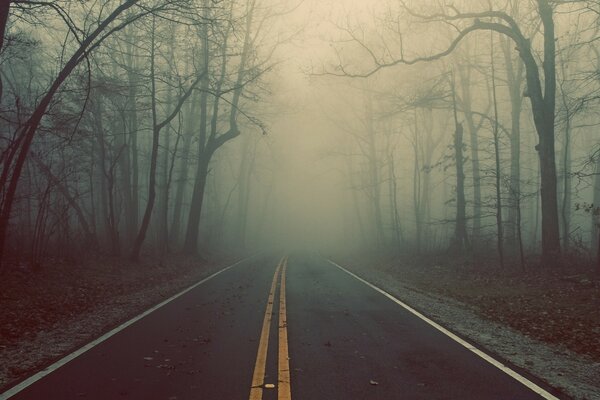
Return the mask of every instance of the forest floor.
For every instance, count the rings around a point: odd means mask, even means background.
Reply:
[[[516,366],[525,369],[577,399],[599,399],[600,393],[600,277],[588,268],[571,266],[560,269],[538,270],[500,269],[481,263],[474,266],[472,260],[445,256],[386,258],[362,255],[345,262],[350,270],[388,291],[434,320],[480,345]]]
[[[127,320],[223,267],[225,263],[172,256],[161,261],[149,258],[136,263],[102,257],[83,263],[49,262],[42,269],[34,270],[18,266],[7,266],[0,277],[0,365],[0,393],[16,383]]]

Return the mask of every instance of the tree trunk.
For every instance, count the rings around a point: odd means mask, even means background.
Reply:
[[[510,191],[508,201],[508,216],[506,224],[506,241],[509,251],[515,250],[516,245],[522,246],[517,243],[520,234],[517,219],[520,213],[521,181],[521,154],[520,150],[521,146],[521,117],[523,102],[522,90],[523,78],[523,63],[518,61],[516,70],[511,55],[511,51],[510,42],[503,40],[501,42],[506,67],[507,81],[511,105],[511,117],[510,150],[511,161],[510,168]]]
[[[185,131],[183,141],[183,146],[179,157],[179,170],[176,182],[177,186],[173,203],[173,213],[169,239],[172,244],[178,244],[181,236],[182,208],[185,191],[188,184],[190,149],[194,131],[192,122],[193,120],[193,112],[198,106],[199,97],[196,92],[193,96],[187,115],[188,117],[184,127]]]
[[[5,0],[0,3],[0,52],[3,48],[8,18],[10,11],[11,0]]]
[[[567,96],[561,84],[560,90],[563,109],[565,116],[564,136],[562,150],[562,200],[561,208],[562,236],[562,247],[567,252],[570,245],[570,231],[571,209],[571,194],[572,190],[571,167],[571,124],[572,114],[570,106]],[[563,74],[565,66],[562,62]]]
[[[207,98],[201,96],[201,108],[200,129],[199,150],[198,155],[199,161],[192,199],[183,251],[189,254],[195,254],[197,250],[200,218],[207,178],[209,164],[212,157],[217,150],[226,143],[240,135],[237,123],[237,115],[239,111],[239,104],[244,86],[244,80],[246,73],[247,62],[250,55],[251,47],[256,36],[252,36],[251,31],[256,0],[251,0],[247,3],[246,16],[246,22],[243,46],[237,71],[237,76],[230,105],[229,116],[229,129],[224,133],[217,135],[217,125],[219,114],[219,103],[222,92],[222,86],[227,76],[227,69],[228,39],[230,32],[226,31],[224,43],[221,47],[222,53],[221,75],[215,92],[211,122],[210,136],[208,135],[207,124]],[[201,34],[204,39],[203,54],[204,64],[208,70],[209,64],[209,45],[207,29],[205,25]],[[207,89],[202,91],[202,96],[208,91],[208,78],[203,85]]]
[[[421,242],[426,244],[425,250],[421,245],[421,250],[429,251],[432,245],[430,224],[431,222],[431,200],[432,184],[431,186],[433,156],[440,141],[436,142],[433,137],[434,127],[434,116],[432,107],[424,109],[424,119],[423,123],[425,136],[423,145],[421,149],[422,151],[421,157],[422,159],[420,168],[423,174],[421,183],[422,193],[420,197],[420,205],[422,232]]]
[[[160,167],[160,173],[158,210],[157,239],[156,245],[160,254],[167,254],[169,250],[168,214],[169,210],[169,179],[171,144],[170,138],[171,134],[171,124],[165,126],[166,132],[163,136],[162,143],[163,150],[159,161]],[[170,84],[167,89],[166,104],[172,104],[172,90]],[[171,50],[169,55],[169,59],[173,59],[173,51]],[[170,40],[174,40],[173,35]]]
[[[531,243],[533,249],[538,250],[538,236],[540,228],[540,223],[541,205],[540,207],[541,202],[539,193],[537,193],[535,197],[535,204],[533,208],[533,218],[534,222],[533,226]],[[541,184],[541,179],[539,167],[539,163],[536,162],[537,169],[536,173],[535,180],[538,186],[542,185]]]
[[[348,181],[349,185],[354,209],[358,226],[361,241],[364,246],[367,242],[367,235],[365,230],[365,226],[362,215],[356,188],[354,176],[355,176],[354,169],[353,155],[351,154],[347,157],[347,161]]]
[[[107,185],[108,213],[107,222],[109,230],[109,235],[111,244],[112,254],[115,256],[121,256],[121,248],[120,237],[118,228],[117,214],[115,208],[115,178],[114,176],[115,164],[112,162],[106,175]]]
[[[207,140],[208,108],[208,95],[209,81],[208,76],[203,80],[201,85],[200,106],[200,133],[198,155],[198,163],[187,222],[187,228],[183,250],[187,254],[195,254],[197,250],[200,219],[203,200],[207,178],[208,166],[210,160],[210,156],[207,152],[206,145]],[[205,38],[204,49],[204,66],[208,69],[209,63],[208,38]]]
[[[398,251],[398,247],[403,244],[403,235],[401,222],[398,207],[398,198],[397,194],[398,190],[397,179],[395,169],[394,155],[391,149],[388,154],[389,183],[390,201],[390,206],[392,210],[391,217],[392,217],[395,242],[394,246]]]
[[[562,230],[562,245],[564,250],[568,250],[570,243],[570,231],[571,209],[571,194],[572,190],[571,169],[571,149],[570,136],[571,132],[570,121],[570,116],[568,114],[565,129],[565,135],[563,147],[563,194],[561,208]]]
[[[532,104],[534,120],[539,139],[537,149],[540,161],[542,228],[542,264],[549,266],[555,265],[560,262],[561,246],[560,240],[557,195],[557,177],[555,155],[555,114],[556,92],[556,50],[553,15],[552,7],[547,0],[537,0],[539,12],[544,28],[544,59],[543,63],[544,79],[544,90],[542,94],[541,82],[537,65],[533,56],[530,52],[525,54],[524,62],[526,67],[529,96]]]
[[[463,125],[458,120],[456,101],[456,95],[454,79],[452,77],[451,88],[453,99],[455,129],[454,140],[454,155],[456,167],[456,219],[454,237],[453,242],[451,246],[453,251],[463,252],[468,246],[468,239],[466,221],[466,206],[464,182],[465,182],[463,147],[463,136],[464,132]]]
[[[98,159],[98,171],[97,178],[100,182],[100,189],[98,194],[100,206],[100,219],[105,237],[108,237],[112,250],[112,255],[118,255],[119,249],[114,246],[113,240],[115,236],[110,223],[109,196],[108,180],[107,157],[106,144],[104,135],[103,118],[103,98],[98,94],[95,98],[91,105],[93,118],[93,128],[98,149],[97,155]]]
[[[168,235],[169,237],[168,226],[169,200],[169,173],[171,145],[169,129],[170,129],[168,125],[166,135],[163,135],[163,149],[160,164],[160,182],[159,186],[160,190],[159,202],[157,234],[157,248],[161,254],[166,254],[169,250]],[[170,104],[170,100],[168,100],[166,104]]]
[[[148,196],[147,203],[140,227],[132,248],[131,257],[132,261],[138,261],[142,245],[145,239],[155,201],[156,193],[156,176],[158,153],[160,134],[160,129],[157,119],[157,98],[155,64],[155,54],[156,50],[155,33],[155,18],[153,15],[152,20],[150,51],[150,58],[151,102],[152,124],[152,141],[148,189]]]
[[[414,155],[413,166],[413,206],[415,218],[416,239],[415,244],[415,249],[417,254],[421,254],[422,244],[422,214],[421,210],[422,206],[421,197],[421,177],[420,158],[420,154],[418,120],[418,115],[416,107],[414,113],[414,130],[413,151]]]
[[[366,106],[366,120],[368,152],[369,182],[370,193],[373,209],[373,218],[375,231],[376,243],[378,247],[384,245],[385,237],[383,230],[383,222],[381,208],[381,192],[379,174],[379,166],[377,153],[376,134],[374,127],[373,105],[371,95],[367,93]]]
[[[138,261],[142,245],[144,241],[150,221],[156,197],[156,178],[157,162],[160,133],[160,129],[155,125],[153,130],[149,177],[148,190],[148,198],[147,203],[138,234],[133,245],[130,257],[132,261]]]
[[[491,75],[492,95],[494,114],[493,134],[494,142],[495,168],[495,172],[496,208],[497,242],[497,250],[501,267],[504,267],[504,232],[502,211],[501,178],[502,170],[501,172],[499,133],[499,116],[497,102],[496,79],[496,75],[494,55],[494,51],[493,32],[490,32],[491,60]]]
[[[595,249],[595,253],[597,257],[597,272],[600,273],[600,148],[596,154],[595,173],[594,184],[593,207],[591,222],[592,222],[592,249],[596,248]]]
[[[6,28],[8,22],[8,18],[10,11],[11,0],[5,0],[0,3],[0,52],[2,51],[4,43]],[[0,73],[0,105],[2,101],[3,88],[2,77]]]
[[[196,254],[197,250],[199,234],[199,226],[208,172],[208,161],[200,154],[198,162],[198,167],[196,173],[196,178],[191,200],[190,212],[189,212],[187,228],[183,250],[187,254]]]
[[[127,135],[124,134],[124,142],[127,147],[124,152],[121,168],[122,173],[121,190],[123,197],[126,230],[127,236],[126,240],[129,246],[133,244],[138,229],[139,209],[139,198],[138,194],[139,184],[138,152],[137,143],[138,118],[137,113],[137,91],[138,79],[135,59],[136,55],[136,51],[134,46],[135,38],[132,32],[129,32],[127,43],[127,52],[126,57],[128,89],[127,100],[127,109],[125,113],[127,120]]]
[[[466,68],[460,68],[459,72],[461,80],[462,92],[462,102],[465,119],[469,133],[470,148],[473,191],[473,209],[471,237],[472,237],[472,245],[475,250],[478,248],[478,241],[481,236],[481,208],[482,204],[481,197],[481,175],[479,157],[479,143],[478,132],[482,124],[476,126],[473,115],[471,88],[471,65],[467,64]]]
[[[247,136],[242,146],[242,156],[240,162],[238,177],[238,194],[237,215],[236,222],[237,226],[236,230],[237,242],[240,247],[244,249],[246,245],[246,234],[248,213],[250,192],[250,179],[256,154],[256,148],[255,144],[251,143],[251,137]]]

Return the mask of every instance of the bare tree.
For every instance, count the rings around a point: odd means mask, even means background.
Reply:
[[[461,121],[459,123],[456,100],[456,92],[454,76],[452,73],[451,82],[451,90],[453,102],[453,112],[455,125],[454,142],[454,155],[456,170],[456,218],[454,236],[451,246],[453,251],[464,251],[469,245],[466,220],[465,178],[464,167],[464,158],[463,151],[464,143],[463,139],[464,129]]]
[[[155,17],[153,17],[150,35],[151,39],[150,56],[151,104],[152,120],[152,147],[151,152],[148,191],[148,198],[146,207],[138,233],[131,252],[131,259],[137,261],[147,232],[155,203],[156,195],[157,164],[161,130],[167,126],[179,113],[182,107],[191,94],[194,89],[203,79],[208,74],[206,69],[196,74],[193,81],[187,88],[183,89],[181,83],[179,97],[171,112],[162,121],[158,121],[155,56],[156,50],[155,25]]]
[[[231,89],[226,86],[231,61],[230,56],[230,41],[233,41],[233,23],[227,23],[221,34],[223,39],[218,49],[219,55],[212,60],[209,44],[208,31],[201,31],[200,36],[203,41],[203,63],[207,66],[217,64],[219,71],[215,86],[211,92],[213,99],[210,120],[208,116],[208,97],[203,94],[209,91],[208,81],[201,84],[202,93],[200,103],[198,164],[187,222],[187,226],[183,249],[184,253],[195,254],[197,250],[201,215],[210,162],[216,151],[228,142],[238,137],[241,133],[237,119],[240,114],[249,119],[253,123],[261,126],[260,122],[243,111],[241,101],[243,93],[247,85],[258,80],[270,67],[268,63],[270,55],[264,60],[253,65],[253,49],[269,16],[264,16],[256,23],[257,5],[257,0],[248,0],[244,11],[241,46],[238,62]],[[224,130],[219,124],[221,116],[221,105],[227,100],[229,110]],[[232,22],[233,12],[231,7],[227,18]],[[226,94],[231,94],[231,99],[225,100]]]
[[[491,84],[492,98],[494,113],[493,133],[494,141],[495,171],[496,205],[495,204],[496,212],[497,240],[497,249],[501,267],[504,267],[504,228],[501,187],[501,172],[499,133],[499,119],[497,95],[496,80],[496,70],[494,56],[494,41],[493,32],[490,32],[491,80]]]
[[[8,226],[16,193],[22,170],[30,150],[32,142],[49,105],[63,83],[80,63],[87,59],[88,54],[103,43],[105,39],[139,17],[139,15],[126,19],[116,24],[115,23],[124,12],[136,4],[138,0],[127,0],[122,3],[97,24],[95,28],[79,41],[79,46],[60,70],[46,92],[42,97],[25,123],[19,128],[16,139],[4,164],[2,174],[0,178],[0,186],[5,191],[0,209],[0,262],[2,261]]]
[[[354,77],[368,77],[383,69],[403,64],[408,65],[438,60],[452,53],[463,40],[472,33],[480,31],[494,31],[512,40],[524,64],[527,86],[526,96],[530,99],[534,121],[539,140],[536,150],[539,156],[541,175],[542,241],[542,260],[544,264],[553,265],[557,263],[561,252],[559,229],[555,151],[556,68],[556,51],[553,4],[548,0],[536,0],[536,12],[543,30],[543,40],[542,63],[538,61],[530,40],[525,36],[521,27],[514,18],[504,11],[461,12],[455,7],[450,7],[450,13],[442,12],[427,15],[416,12],[402,1],[400,2],[404,10],[414,17],[424,21],[466,25],[456,27],[458,33],[445,50],[428,56],[412,58],[406,58],[403,53],[398,57],[390,59],[389,52],[384,53],[388,56],[382,59],[375,54],[363,40],[355,36],[351,37],[363,48],[374,66],[366,72],[358,73],[351,72],[341,61],[334,75]]]

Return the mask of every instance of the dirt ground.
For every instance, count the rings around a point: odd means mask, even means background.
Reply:
[[[587,355],[600,363],[600,278],[591,271],[562,269],[520,271],[485,268],[475,268],[458,264],[450,264],[442,258],[431,258],[423,265],[421,260],[416,259],[403,263],[385,263],[380,265],[381,268],[417,288],[453,298],[473,307],[482,315],[490,319],[507,325],[533,338],[549,343],[562,345],[574,352]]]
[[[495,267],[474,267],[472,261],[446,257],[381,258],[375,262],[373,257],[359,257],[340,259],[350,270],[388,291],[438,322],[473,341],[517,366],[525,369],[577,399],[600,399],[600,278],[589,270],[575,267],[549,270],[501,270]]]
[[[131,263],[120,260],[100,258],[84,265],[55,261],[38,270],[15,266],[8,266],[0,277],[0,385],[0,393],[14,384],[121,323],[227,265],[227,261],[215,262],[190,258],[171,257],[162,261],[147,259],[139,263]]]

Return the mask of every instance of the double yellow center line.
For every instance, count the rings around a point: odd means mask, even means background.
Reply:
[[[287,257],[283,257],[280,261],[275,271],[270,290],[261,333],[250,393],[249,400],[262,400],[263,392],[265,385],[265,376],[269,338],[271,324],[273,313],[273,309],[278,279],[280,277],[279,315],[278,332],[279,351],[278,354],[278,400],[291,400],[289,357],[287,333],[286,298],[286,290],[285,281],[287,265]]]

